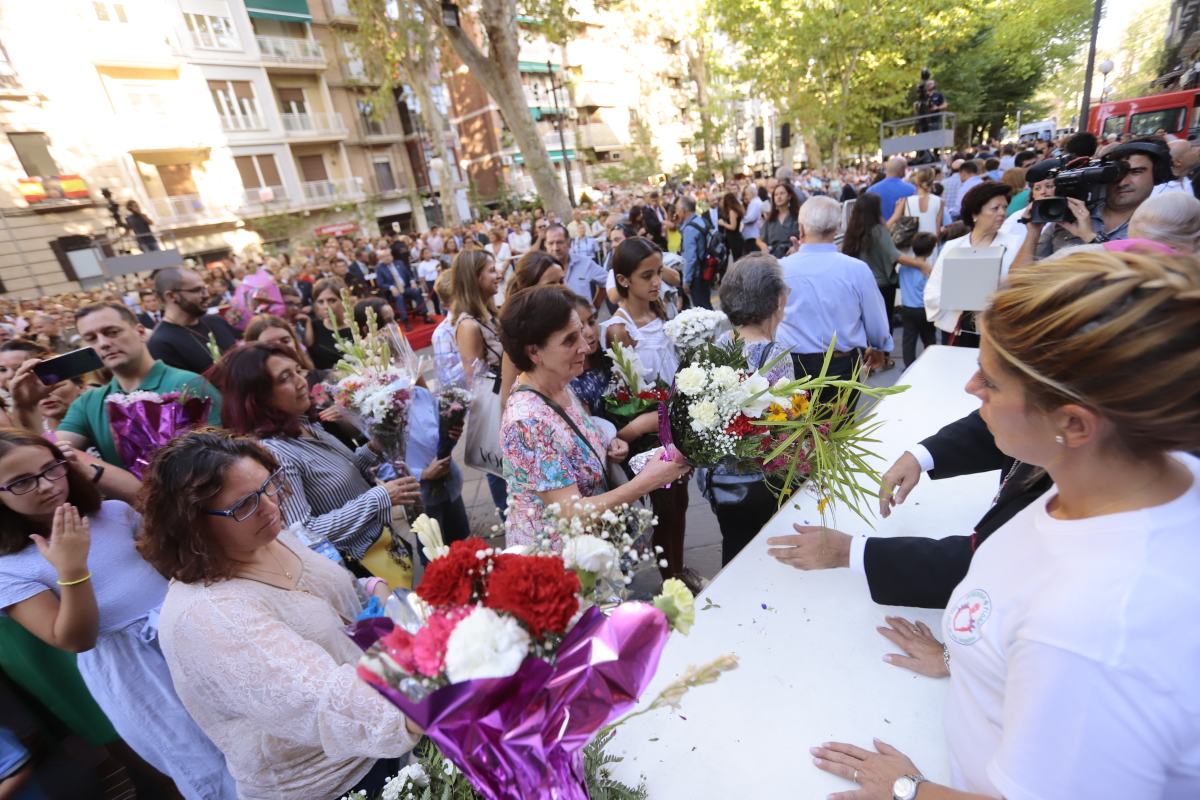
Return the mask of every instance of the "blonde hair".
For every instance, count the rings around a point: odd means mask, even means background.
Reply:
[[[1200,242],[1200,201],[1192,195],[1182,192],[1166,192],[1149,198],[1138,206],[1128,223],[1129,238],[1144,238],[1164,244],[1186,253],[1195,253]]]
[[[1200,280],[1200,260],[1190,256],[1143,255],[1134,252],[1088,251],[1013,271],[984,316],[981,334],[1007,366],[1021,378],[1032,403],[1043,410],[1077,402],[1112,422],[1119,445],[1140,458],[1176,450],[1200,449]]]
[[[927,192],[932,191],[934,170],[924,167],[914,171],[911,176],[911,181],[917,188]]]
[[[497,312],[493,297],[483,297],[479,287],[479,277],[489,262],[495,261],[493,256],[482,249],[464,249],[454,257],[451,271],[453,276],[449,304],[456,318],[463,315],[485,321],[497,317]]]

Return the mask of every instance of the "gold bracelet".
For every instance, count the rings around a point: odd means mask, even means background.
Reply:
[[[65,582],[60,580],[55,580],[58,585],[63,587],[79,585],[91,579],[92,576],[90,572],[87,575],[77,580]]]

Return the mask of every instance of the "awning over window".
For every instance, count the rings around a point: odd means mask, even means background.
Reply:
[[[544,74],[552,71],[556,73],[561,71],[561,65],[551,63],[548,68],[547,62],[542,62],[521,60],[517,63],[519,71],[525,73],[540,73]]]
[[[283,21],[311,23],[312,17],[309,11],[307,0],[246,0],[246,10],[251,17]]]

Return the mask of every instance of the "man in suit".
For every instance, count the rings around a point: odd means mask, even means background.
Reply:
[[[925,471],[933,480],[999,469],[1002,477],[1000,487],[991,507],[976,524],[973,533],[936,539],[923,537],[856,537],[821,526],[793,526],[798,534],[768,539],[772,555],[784,563],[806,570],[849,566],[866,575],[872,599],[880,604],[944,609],[956,585],[965,577],[975,550],[998,529],[1052,486],[1048,475],[1039,468],[1016,461],[1000,452],[978,411],[971,414],[948,425],[901,456],[884,476],[880,495],[881,514],[888,516],[893,505],[902,503]]]
[[[396,311],[398,320],[402,322],[407,330],[411,329],[407,304],[408,300],[413,303],[414,314],[423,318],[426,323],[431,323],[432,319],[428,314],[424,296],[413,273],[406,262],[394,260],[390,250],[384,249],[378,253],[379,259],[376,268],[376,285],[383,296],[391,301]]]
[[[144,289],[139,292],[139,301],[142,311],[136,315],[139,323],[148,330],[152,330],[162,318],[162,314],[159,303],[159,299],[152,289]]]

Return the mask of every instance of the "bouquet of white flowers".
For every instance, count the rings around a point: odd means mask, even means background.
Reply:
[[[729,328],[728,319],[723,312],[698,308],[692,308],[682,312],[673,319],[664,324],[664,331],[681,355],[702,345],[715,342],[718,336]]]

